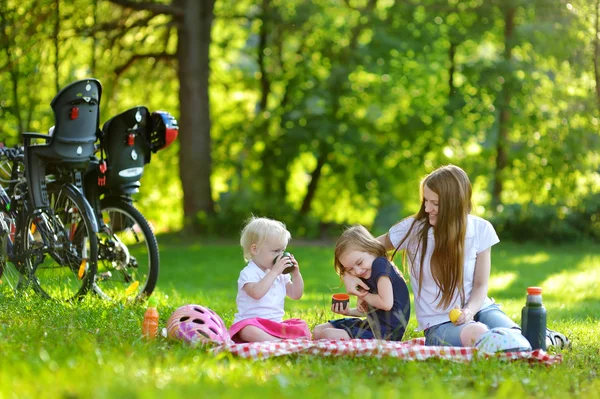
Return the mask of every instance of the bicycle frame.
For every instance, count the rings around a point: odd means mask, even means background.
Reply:
[[[21,251],[23,238],[21,235],[22,227],[26,222],[29,215],[29,210],[28,197],[29,193],[23,171],[22,153],[12,159],[12,165],[10,173],[10,180],[2,182],[9,184],[8,188],[10,195],[0,186],[0,190],[5,193],[2,201],[3,213],[8,216],[8,222],[6,234],[7,246],[6,260],[13,264],[24,280],[20,280],[18,286],[27,285],[31,276],[29,271],[25,269],[25,260],[28,255],[33,253],[29,251],[25,252]],[[30,236],[27,238],[32,238],[33,233],[29,232]]]
[[[59,237],[71,234],[67,241],[73,238],[74,231],[68,232],[60,218],[56,217],[52,208],[31,209],[29,200],[30,194],[23,170],[24,166],[22,155],[13,157],[9,181],[3,180],[4,183],[9,183],[9,193],[2,197],[2,201],[3,219],[8,221],[7,228],[3,238],[6,242],[7,252],[3,260],[12,263],[20,274],[18,288],[26,287],[35,275],[37,268],[43,263],[45,258],[50,257],[60,265],[68,265],[74,256],[81,259],[79,266],[79,274],[83,276],[82,269],[90,261],[84,244],[79,255],[72,249],[63,245],[65,241]],[[84,199],[80,191],[70,181],[66,173],[58,171],[57,178],[47,180],[48,184],[60,184],[61,192],[65,192],[70,198],[78,197],[82,199],[81,205],[77,207],[77,212],[89,222],[92,234],[96,234],[98,229],[92,208]],[[27,223],[31,223],[30,228],[25,228]],[[96,258],[90,260],[96,263]],[[26,236],[22,234],[27,231]]]

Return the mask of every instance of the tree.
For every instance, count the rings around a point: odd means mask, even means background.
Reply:
[[[503,82],[502,87],[502,92],[499,97],[497,106],[499,118],[498,125],[498,135],[496,147],[496,163],[494,171],[493,187],[492,192],[492,207],[496,207],[501,204],[501,197],[503,186],[503,172],[507,165],[507,160],[508,132],[510,127],[511,117],[511,112],[510,105],[512,94],[512,70],[511,65],[512,51],[514,44],[515,15],[516,7],[509,2],[503,7],[504,21],[504,74],[501,78]]]
[[[596,88],[596,96],[598,108],[600,112],[600,0],[596,0],[594,8],[595,13],[594,38],[594,52],[593,58],[594,72]]]
[[[168,53],[166,49],[158,52],[144,53],[135,53],[118,69],[121,73],[134,62],[146,58],[168,59],[174,56],[177,61],[179,84],[179,97],[180,107],[179,124],[180,128],[179,139],[180,175],[183,191],[184,228],[194,232],[199,231],[198,218],[202,215],[214,215],[214,202],[212,196],[211,176],[212,168],[211,141],[211,126],[209,96],[209,80],[210,70],[209,49],[211,41],[211,30],[213,18],[214,0],[176,0],[170,5],[153,2],[138,2],[126,0],[109,0],[113,3],[129,9],[148,12],[152,16],[165,15],[171,18],[177,29],[177,46],[175,54]]]
[[[0,141],[10,144],[16,144],[20,138],[21,133],[37,128],[42,118],[46,123],[50,121],[51,110],[47,109],[42,115],[36,114],[36,108],[40,102],[41,92],[45,91],[43,86],[45,70],[42,54],[49,49],[43,39],[51,29],[49,23],[52,19],[52,1],[41,2],[24,2],[20,4],[10,4],[5,1],[0,1],[0,75],[8,75],[1,78],[0,91],[0,119],[2,123]],[[33,91],[31,86],[41,88]],[[27,14],[30,18],[21,18]],[[44,124],[46,128],[50,125]]]

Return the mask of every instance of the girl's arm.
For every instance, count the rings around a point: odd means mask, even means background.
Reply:
[[[291,274],[293,280],[286,285],[286,295],[292,299],[297,300],[301,298],[303,294],[304,284],[302,276],[299,270],[299,266],[297,262],[292,255],[290,258],[293,265],[294,269]]]
[[[343,276],[344,285],[345,285],[347,293],[351,295],[355,295],[356,296],[361,297],[369,291],[368,285],[362,281],[359,277],[354,276],[346,272]]]
[[[242,289],[246,291],[249,296],[257,300],[263,297],[269,290],[273,284],[275,280],[280,273],[271,269],[259,282],[253,283],[248,283],[244,285]]]
[[[302,276],[297,268],[292,272],[292,281],[286,285],[286,295],[292,299],[297,300],[301,298],[303,294],[304,284]]]
[[[353,317],[365,317],[366,315],[366,313],[362,312],[356,308],[351,308],[347,315]]]
[[[244,289],[249,296],[257,300],[263,297],[269,290],[272,286],[277,277],[281,274],[285,267],[287,266],[288,260],[280,257],[272,268],[266,274],[259,282],[253,283],[248,283],[244,285],[242,289]]]
[[[482,304],[487,296],[489,279],[491,266],[491,247],[477,254],[474,276],[473,286],[469,300],[462,309],[462,314],[456,322],[456,324],[460,324],[468,322],[472,320],[475,313],[477,313],[480,309]]]
[[[360,298],[365,301],[375,308],[383,310],[388,311],[392,309],[394,300],[393,291],[392,285],[390,277],[386,276],[381,276],[377,282],[377,286],[378,294],[374,294],[370,293]]]
[[[337,304],[332,304],[331,310],[335,313],[347,316],[356,317],[362,317],[366,316],[366,313],[361,311],[357,308],[342,308],[343,304],[341,303],[335,303]]]

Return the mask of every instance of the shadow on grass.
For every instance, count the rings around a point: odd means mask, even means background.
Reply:
[[[514,300],[525,300],[527,286],[539,286],[543,288],[543,297],[545,301],[557,301],[568,307],[576,306],[584,308],[588,305],[595,307],[600,299],[600,292],[596,288],[600,278],[600,255],[595,255],[590,246],[574,246],[546,247],[530,245],[506,244],[499,250],[494,252],[492,256],[492,275],[490,281],[490,295],[494,296],[499,302],[505,299]]]

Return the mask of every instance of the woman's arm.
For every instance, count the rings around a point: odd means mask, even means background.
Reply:
[[[478,312],[488,293],[488,287],[491,265],[491,247],[477,254],[474,276],[473,286],[469,300],[462,309],[462,314],[457,321],[456,324],[462,324],[473,320],[474,314]]]
[[[370,293],[360,298],[369,304],[374,307],[381,310],[388,311],[392,309],[394,300],[393,294],[393,290],[391,281],[390,277],[386,276],[381,276],[377,282],[377,286],[378,294],[374,294]]]
[[[389,251],[395,249],[395,248],[391,241],[389,237],[389,232],[385,234],[378,237],[377,238],[377,239],[380,243],[384,245],[385,249]]]

